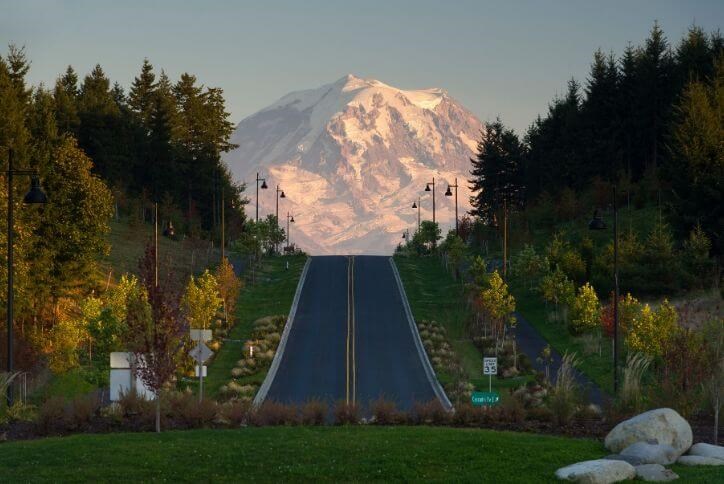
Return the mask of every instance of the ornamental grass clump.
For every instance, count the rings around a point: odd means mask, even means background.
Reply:
[[[374,423],[380,425],[397,425],[403,423],[405,419],[405,415],[397,409],[395,402],[387,400],[383,397],[380,397],[369,405]]]
[[[651,363],[651,359],[642,353],[629,353],[626,360],[626,364],[623,370],[623,378],[618,402],[619,410],[626,412],[637,413],[643,409],[644,401],[642,391],[642,377],[647,371]]]
[[[273,401],[265,401],[251,413],[250,422],[256,426],[291,426],[300,424],[300,420],[298,408],[294,405],[281,403]]]
[[[436,398],[427,402],[416,402],[413,407],[412,412],[412,421],[418,425],[444,425],[448,423],[451,417]]]
[[[574,368],[579,364],[575,354],[566,352],[563,356],[560,367],[557,373],[556,380],[551,392],[549,403],[550,407],[554,414],[556,424],[560,426],[568,425],[576,411],[580,401],[580,389],[575,377],[575,372]]]

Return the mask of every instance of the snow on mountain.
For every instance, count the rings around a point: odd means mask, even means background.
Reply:
[[[260,217],[275,211],[274,187],[278,184],[285,192],[286,198],[280,200],[280,224],[285,225],[287,210],[293,214],[296,221],[291,230],[291,239],[311,254],[391,254],[405,229],[415,230],[418,212],[410,207],[422,195],[422,219],[432,219],[431,192],[424,192],[425,184],[435,178],[437,218],[444,232],[454,225],[454,199],[443,196],[448,184],[458,178],[460,215],[469,209],[469,158],[473,156],[481,127],[480,121],[441,89],[401,90],[378,81],[348,75],[335,82],[315,89],[293,92],[240,122],[231,141],[240,146],[226,155],[225,160],[235,178],[247,184],[248,212],[253,216],[255,207],[255,177],[257,172],[267,180],[270,190],[260,190]]]

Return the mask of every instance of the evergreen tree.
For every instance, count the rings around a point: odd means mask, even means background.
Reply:
[[[80,120],[78,112],[77,100],[79,92],[77,75],[71,66],[68,66],[65,74],[57,79],[53,94],[55,103],[56,117],[56,124],[61,133],[72,133],[77,135],[78,128],[80,124]]]
[[[503,125],[502,121],[498,118],[493,123],[486,123],[481,140],[478,145],[476,158],[470,160],[473,166],[471,173],[470,187],[473,193],[471,197],[472,214],[481,218],[486,221],[491,220],[494,213],[506,204],[511,210],[520,205],[523,197],[522,170],[523,147],[514,132]]]
[[[150,129],[151,119],[153,111],[155,98],[155,91],[157,87],[153,67],[147,59],[144,59],[139,76],[135,77],[129,94],[128,103],[132,111],[138,115],[141,121],[142,125]]]

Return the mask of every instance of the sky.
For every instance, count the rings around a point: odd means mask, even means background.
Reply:
[[[676,43],[694,22],[709,32],[721,27],[724,19],[724,0],[530,1],[329,0],[265,1],[182,0],[68,1],[0,0],[0,56],[10,42],[25,47],[32,66],[28,80],[50,86],[69,63],[83,76],[99,62],[111,79],[127,88],[138,73],[144,57],[175,79],[185,71],[196,75],[202,84],[223,88],[232,120],[236,123],[292,91],[318,87],[351,73],[359,77],[374,78],[401,89],[443,88],[484,121],[498,117],[521,134],[538,114],[544,113],[553,97],[564,92],[567,79],[574,77],[585,84],[593,53],[598,48],[620,54],[629,42],[642,44],[656,19],[671,42]]]

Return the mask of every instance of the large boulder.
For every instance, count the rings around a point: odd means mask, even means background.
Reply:
[[[619,454],[612,454],[605,457],[603,459],[612,460],[616,460],[623,461],[627,462],[632,465],[635,466],[643,465],[644,463],[639,457],[631,456],[627,456]]]
[[[555,474],[558,479],[587,484],[607,484],[635,478],[636,474],[635,467],[624,461],[600,459],[580,462],[557,470]]]
[[[713,458],[716,458],[724,460],[724,447],[705,443],[698,443],[693,445],[689,451],[689,455],[694,455]]]
[[[646,442],[637,442],[627,447],[619,453],[623,456],[629,456],[637,458],[643,464],[653,464],[668,465],[674,463],[680,454],[671,445],[665,444],[657,444]]]
[[[606,437],[604,442],[607,449],[615,453],[619,453],[624,449],[634,443],[654,440],[658,443],[671,445],[680,456],[692,446],[693,436],[691,428],[687,421],[674,410],[667,407],[646,412],[624,421],[615,426]]]
[[[685,455],[678,458],[677,463],[679,464],[690,466],[724,466],[724,460],[711,457],[707,457],[696,455]]]
[[[674,480],[680,478],[677,474],[659,464],[646,464],[635,467],[637,479],[652,482],[664,482]]]

